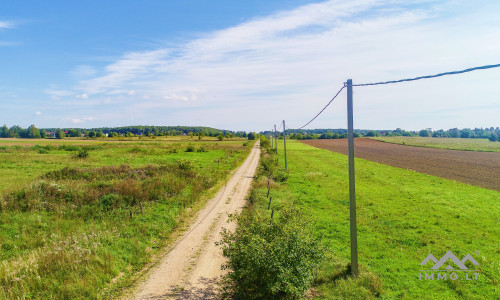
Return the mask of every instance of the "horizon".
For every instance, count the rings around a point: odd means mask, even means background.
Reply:
[[[122,127],[134,123],[168,124],[181,123],[202,124],[207,127],[259,132],[284,119],[293,127],[301,126],[322,108],[349,77],[354,84],[398,79],[439,73],[500,62],[500,3],[485,1],[420,0],[387,2],[374,0],[339,1],[293,0],[234,2],[226,0],[176,3],[164,2],[124,4],[120,1],[69,3],[59,0],[29,4],[9,2],[0,17],[0,45],[2,69],[0,73],[0,122],[26,127],[33,123],[42,128],[81,128]],[[427,128],[487,128],[499,125],[500,101],[499,70],[491,69],[453,76],[385,86],[354,88],[354,127],[359,128],[405,128],[412,131]],[[346,126],[345,92],[311,125],[315,128],[334,128]]]
[[[236,132],[240,131],[248,133],[253,132],[258,133],[271,131],[273,130],[250,131],[221,128],[207,126],[191,125],[134,125],[114,126],[92,127],[39,127],[34,124],[30,124],[41,130],[54,129],[73,129],[82,130],[103,129],[105,128],[114,129],[130,127],[177,127],[206,128],[218,130],[223,131],[227,131]],[[403,131],[413,132],[417,132],[423,130],[438,131],[442,130],[447,131],[454,129],[463,130],[468,129],[472,130],[477,129],[483,129],[500,128],[497,126],[487,126],[483,127],[472,127],[467,128],[453,127],[445,129],[445,128],[434,129],[429,127],[413,130],[402,128],[389,129],[359,128],[354,128],[354,130],[363,131],[396,131],[399,129]],[[287,131],[303,131],[326,130],[347,130],[347,127],[339,127],[337,128],[313,128],[299,129],[287,128]],[[30,126],[23,127],[19,125],[15,124],[11,126],[5,124],[1,126],[7,126],[9,129],[15,126],[19,126],[24,129],[28,128]]]

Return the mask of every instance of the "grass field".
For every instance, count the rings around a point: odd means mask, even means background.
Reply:
[[[272,207],[276,208],[279,217],[279,209],[294,201],[315,220],[314,228],[316,236],[327,251],[327,257],[316,277],[313,296],[318,299],[367,299],[379,297],[386,299],[493,299],[499,295],[500,275],[498,241],[500,226],[498,222],[500,193],[493,191],[411,171],[359,159],[356,160],[356,174],[359,262],[361,266],[361,275],[357,280],[347,276],[350,255],[347,159],[345,155],[311,147],[295,141],[287,141],[289,178],[287,182],[272,189]],[[431,253],[438,259],[448,251],[452,251],[460,260],[469,252],[479,263],[480,274],[477,281],[449,280],[419,280],[420,262]],[[257,188],[257,194],[266,195],[265,178]],[[268,201],[263,195],[258,206],[263,210],[267,209]],[[283,165],[284,159],[281,147],[279,163]]]
[[[492,142],[487,139],[457,138],[443,138],[421,137],[412,137],[396,136],[394,137],[373,137],[373,139],[385,142],[414,146],[458,150],[472,151],[493,152],[500,152],[500,142]]]
[[[8,146],[0,145],[0,257],[0,298],[14,299],[18,298],[41,299],[107,298],[123,286],[127,285],[137,272],[147,264],[164,246],[171,233],[193,214],[224,180],[232,169],[241,163],[250,151],[251,143],[244,145],[243,141],[168,141],[158,140],[118,141],[44,140],[42,145],[25,144],[26,140],[10,141]]]

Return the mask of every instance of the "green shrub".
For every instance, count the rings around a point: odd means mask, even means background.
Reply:
[[[197,152],[207,152],[206,148],[204,146],[200,146],[197,150]]]
[[[192,170],[193,169],[193,165],[191,161],[187,160],[180,160],[179,159],[178,164],[179,169],[186,171]]]
[[[275,213],[275,217],[272,221],[268,218],[262,219],[248,215],[238,216],[239,226],[235,233],[223,231],[223,255],[228,258],[228,263],[223,267],[229,270],[226,280],[226,289],[235,299],[285,299],[300,298],[310,286],[314,278],[314,273],[321,260],[323,253],[317,241],[312,238],[311,222],[295,206]]]
[[[76,153],[73,155],[73,157],[78,159],[79,158],[87,158],[89,156],[89,152],[87,150],[83,149],[80,150]]]
[[[100,207],[102,211],[107,212],[111,210],[112,210],[112,208],[116,207],[120,201],[120,196],[116,194],[107,194],[102,196],[98,199],[99,207]]]
[[[195,151],[195,147],[194,146],[190,144],[191,145],[189,145],[186,147],[185,152],[193,152]]]
[[[248,142],[244,142],[246,143],[243,143],[244,148],[245,147],[249,145]]]
[[[46,145],[44,146],[40,145],[36,145],[31,148],[35,151],[36,151],[41,154],[45,154],[49,153],[49,151],[57,149],[54,146],[50,145]]]
[[[280,168],[276,170],[275,171],[273,175],[273,179],[274,181],[282,183],[287,181],[289,177],[289,175],[287,171],[281,168]]]
[[[71,151],[78,151],[82,149],[80,146],[72,145],[60,145],[58,148],[58,150]]]
[[[263,148],[270,148],[271,144],[269,140],[270,139],[267,139],[263,134],[260,138],[260,146]]]
[[[50,152],[45,148],[38,148],[38,153],[41,154],[46,154]]]

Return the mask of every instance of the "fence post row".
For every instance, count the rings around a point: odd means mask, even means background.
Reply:
[[[277,135],[276,124],[274,124],[274,134],[275,144],[275,148],[276,154],[278,153],[277,142]]]
[[[287,170],[287,163],[286,146],[286,135],[285,120],[283,120],[283,129],[284,145],[284,149],[285,165],[285,170]]]
[[[274,147],[274,139],[273,134],[271,129],[271,137],[270,135],[271,143],[271,149],[275,148]]]

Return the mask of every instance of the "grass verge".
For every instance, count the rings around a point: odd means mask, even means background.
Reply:
[[[397,168],[356,158],[356,177],[359,260],[361,267],[361,276],[355,279],[348,276],[350,255],[347,156],[321,149],[314,148],[295,141],[287,141],[287,146],[289,177],[286,184],[272,192],[273,202],[277,199],[295,199],[298,206],[314,220],[314,236],[319,238],[329,257],[321,267],[316,277],[312,295],[318,299],[367,299],[380,297],[384,299],[402,298],[445,299],[459,298],[470,299],[493,299],[498,295],[500,275],[498,243],[500,228],[498,221],[500,193],[493,191],[411,171]],[[447,251],[451,251],[461,259],[469,252],[478,262],[480,273],[477,281],[457,280],[419,280],[419,274],[423,267],[419,265],[431,252],[439,260]],[[279,161],[283,166],[283,154],[281,150]]]

